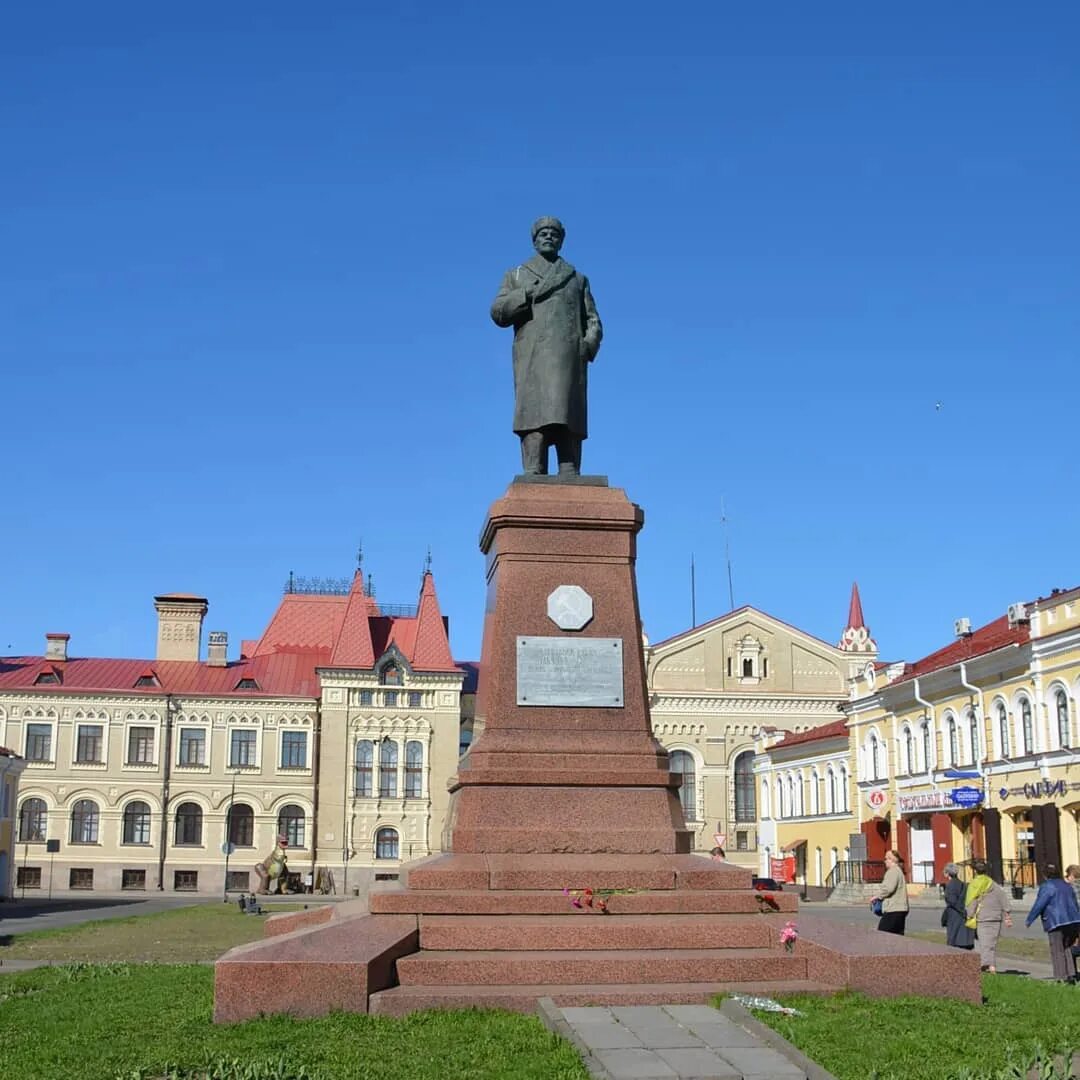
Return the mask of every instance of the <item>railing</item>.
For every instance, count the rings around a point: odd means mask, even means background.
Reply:
[[[990,877],[1000,884],[1012,887],[1023,887],[1032,888],[1036,886],[1039,880],[1035,862],[1023,859],[1004,859],[1002,860],[987,860]],[[960,879],[968,882],[975,876],[973,866],[974,860],[967,860],[959,864],[961,870]]]
[[[883,880],[885,869],[885,862],[876,860],[847,860],[839,862],[830,870],[825,882],[826,888],[833,889],[846,885],[854,885],[877,884]]]

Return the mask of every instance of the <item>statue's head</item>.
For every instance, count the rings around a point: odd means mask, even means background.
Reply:
[[[534,247],[538,253],[547,258],[553,258],[558,255],[565,237],[565,228],[559,219],[552,217],[541,217],[534,222],[532,228],[532,237]]]

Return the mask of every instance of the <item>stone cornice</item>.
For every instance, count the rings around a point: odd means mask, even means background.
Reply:
[[[843,697],[827,698],[736,697],[728,695],[715,697],[660,693],[652,695],[650,707],[652,712],[663,714],[688,714],[732,715],[743,714],[805,714],[838,718],[840,714],[838,707],[843,701]]]

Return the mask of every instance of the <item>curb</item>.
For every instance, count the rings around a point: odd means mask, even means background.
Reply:
[[[725,998],[717,1010],[764,1044],[777,1051],[805,1072],[807,1080],[836,1080],[835,1077],[805,1055],[796,1047],[774,1030],[756,1019],[744,1006],[729,998]]]
[[[574,1046],[591,1076],[596,1080],[611,1080],[611,1075],[591,1054],[588,1049],[577,1037],[572,1027],[562,1018],[561,1011],[550,997],[543,997],[538,1000],[537,1012],[541,1020],[547,1028]]]

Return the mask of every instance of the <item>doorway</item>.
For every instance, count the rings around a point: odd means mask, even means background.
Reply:
[[[933,834],[929,815],[918,815],[910,818],[911,859],[912,863],[910,879],[913,884],[929,885],[934,881],[934,849]]]

